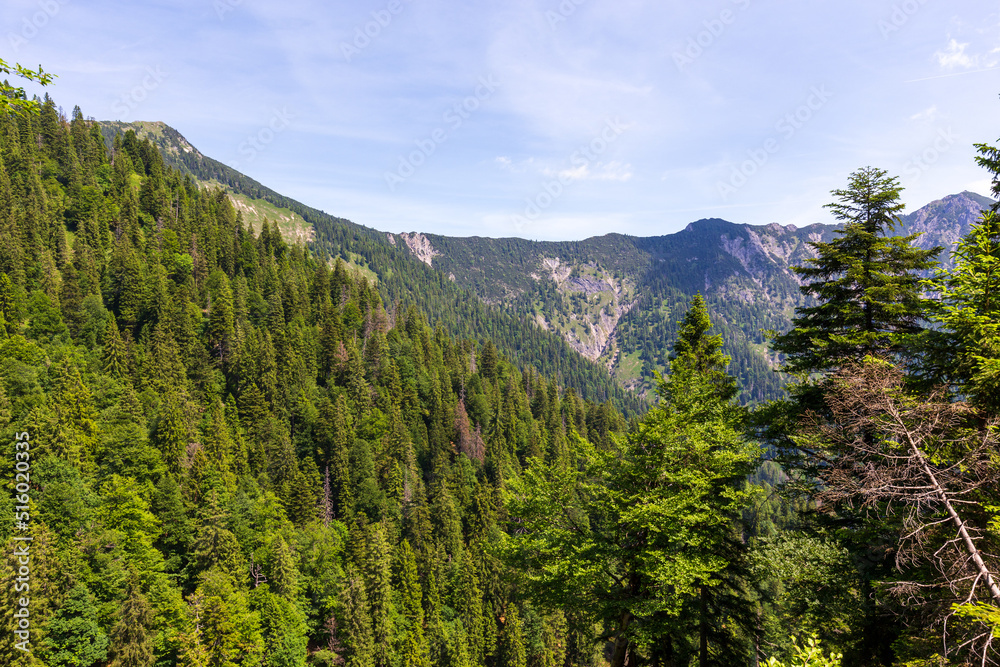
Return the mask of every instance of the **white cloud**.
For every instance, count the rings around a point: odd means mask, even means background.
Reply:
[[[527,172],[533,167],[535,160],[533,157],[515,163],[509,156],[498,156],[493,160],[501,170],[514,174],[519,174]]]
[[[951,38],[946,49],[942,51],[938,51],[934,54],[937,59],[940,66],[946,69],[954,69],[958,67],[969,69],[979,66],[979,60],[978,56],[972,56],[965,53],[969,43],[959,43],[956,39]]]

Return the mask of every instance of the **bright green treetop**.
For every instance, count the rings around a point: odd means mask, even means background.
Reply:
[[[543,606],[559,605],[603,623],[615,645],[611,665],[620,667],[628,653],[657,651],[685,620],[681,612],[707,588],[718,587],[732,562],[731,535],[736,517],[751,501],[753,493],[743,482],[758,460],[760,448],[742,435],[742,411],[732,403],[736,383],[724,372],[729,359],[721,353],[721,340],[707,333],[710,325],[703,300],[695,298],[685,319],[668,377],[660,382],[661,404],[648,413],[635,434],[605,451],[595,451],[583,440],[573,439],[575,465],[535,463],[519,480],[512,480],[507,498],[508,511],[518,529],[503,549],[511,566],[521,570],[536,601]]]
[[[980,220],[958,244],[954,253],[954,268],[949,272],[940,271],[927,286],[939,296],[932,318],[941,325],[939,329],[927,333],[930,343],[928,353],[923,357],[921,372],[926,379],[934,383],[945,382],[970,399],[972,403],[994,414],[1000,413],[1000,218],[994,210],[982,214]]]

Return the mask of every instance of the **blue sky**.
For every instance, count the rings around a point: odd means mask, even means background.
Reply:
[[[1000,3],[981,0],[712,0],[701,2],[662,0],[351,0],[196,0],[117,2],[108,0],[5,0],[0,9],[0,58],[47,68],[60,76],[49,93],[69,112],[75,104],[97,120],[164,120],[209,155],[302,202],[381,230],[566,240],[613,232],[643,235],[669,234],[702,217],[719,217],[752,224],[829,222],[829,190],[843,186],[850,171],[871,164],[900,177],[908,210],[967,188],[988,195],[988,175],[974,164],[972,143],[997,141],[1000,130]]]

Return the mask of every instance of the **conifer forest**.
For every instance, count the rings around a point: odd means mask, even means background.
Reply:
[[[196,180],[135,130],[108,132],[76,107],[68,117],[50,97],[30,101],[8,85],[0,112],[0,540],[0,665],[46,667],[655,667],[1000,665],[1000,219],[988,206],[953,249],[921,246],[898,226],[901,186],[896,175],[872,166],[844,174],[827,207],[842,225],[795,268],[803,297],[788,329],[767,334],[772,368],[754,367],[782,390],[748,397],[706,299],[695,293],[678,308],[653,393],[641,397],[620,387],[565,346],[533,330],[423,268],[395,268],[411,286],[373,278],[341,244],[350,234],[331,217],[310,241],[285,238],[276,220],[250,224],[221,185]],[[977,159],[1000,197],[1000,148],[983,142]]]

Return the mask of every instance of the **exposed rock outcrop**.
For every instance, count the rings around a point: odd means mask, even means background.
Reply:
[[[414,255],[422,262],[432,267],[433,258],[441,254],[434,249],[428,238],[423,234],[414,232],[412,233],[400,233],[399,236],[406,244]]]

